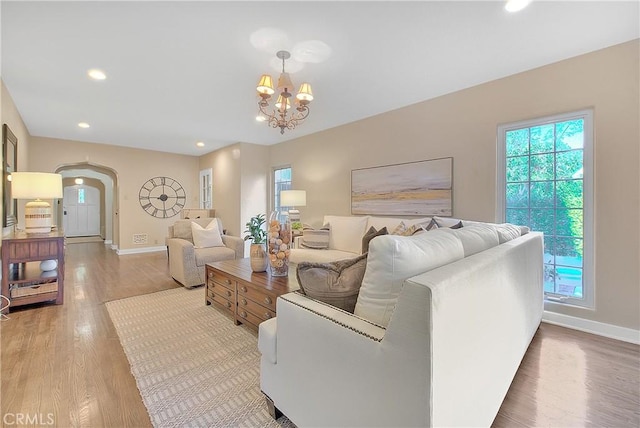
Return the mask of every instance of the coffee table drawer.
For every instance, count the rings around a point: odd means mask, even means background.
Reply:
[[[208,290],[212,291],[215,295],[223,296],[225,298],[231,301],[234,295],[235,294],[233,290],[227,288],[217,283],[209,283]]]
[[[276,312],[261,305],[260,305],[253,301],[241,296],[238,296],[238,313],[243,310],[244,310],[258,317],[262,320],[267,320],[276,316]]]
[[[222,296],[213,293],[213,298],[212,296],[213,301],[220,305],[224,308],[228,310],[232,315],[234,312],[234,306],[233,301],[228,300]]]
[[[251,300],[269,309],[275,313],[276,307],[276,298],[269,295],[264,292],[255,289],[251,287],[241,283],[239,283],[237,288],[238,292],[238,300],[242,297],[246,298],[247,300]]]
[[[236,313],[236,317],[239,322],[243,323],[247,322],[257,327],[260,323],[264,321],[264,320],[248,311],[245,309],[238,307]]]
[[[221,286],[233,291],[235,287],[235,281],[230,277],[216,271],[212,270],[208,270],[208,279],[209,283],[213,283]]]

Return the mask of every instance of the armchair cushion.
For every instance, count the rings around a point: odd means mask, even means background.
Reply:
[[[352,259],[343,260],[327,263],[302,262],[298,265],[296,273],[299,285],[303,294],[349,312],[353,313],[365,270],[367,255],[365,254]]]
[[[169,229],[169,238],[181,238],[193,243],[193,238],[191,226],[191,223],[194,222],[203,227],[204,227],[210,224],[212,220],[216,219],[218,226],[218,230],[223,231],[222,223],[219,218],[199,218],[197,219],[185,219],[177,220]]]
[[[218,223],[216,219],[213,219],[205,228],[194,222],[191,223],[191,229],[195,248],[223,247],[224,245],[222,240],[220,231],[218,228]]]
[[[235,259],[235,251],[232,249],[225,246],[219,246],[217,247],[199,248],[194,251],[196,266],[200,267],[204,266],[208,263],[225,260],[231,260]]]

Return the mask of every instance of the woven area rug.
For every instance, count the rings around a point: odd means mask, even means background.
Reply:
[[[259,387],[259,368],[260,354],[257,348],[257,335],[243,326],[235,326],[231,319],[213,307],[205,305],[204,290],[179,288],[110,302],[106,305],[128,359],[142,397],[154,427],[202,426],[211,427],[296,427],[284,417],[275,422],[269,415]]]

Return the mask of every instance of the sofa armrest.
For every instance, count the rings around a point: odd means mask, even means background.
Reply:
[[[277,313],[280,314],[281,307],[288,306],[288,307],[295,306],[295,311],[302,310],[315,316],[323,318],[333,323],[337,327],[343,328],[353,333],[358,334],[374,341],[381,342],[387,329],[383,327],[359,317],[355,315],[325,303],[311,298],[298,292],[292,292],[279,297],[277,304]]]
[[[187,240],[179,238],[170,238],[166,240],[170,255],[169,260],[170,270],[171,276],[179,282],[184,285],[201,282],[198,278],[196,261],[195,256],[195,251],[193,243]]]
[[[222,234],[222,238],[224,245],[231,249],[235,251],[235,259],[240,259],[244,258],[245,247],[243,238]]]
[[[429,426],[428,395],[429,354],[412,355],[389,339],[384,328],[344,311],[294,292],[279,297],[277,301],[277,314],[275,321],[269,320],[259,327],[261,332],[275,328],[275,336],[272,331],[269,337],[260,337],[262,354],[261,363],[261,390],[274,401],[274,405],[299,426],[398,426],[398,415],[407,415],[407,406],[413,414],[401,421],[408,426]],[[385,403],[385,405],[372,407],[372,403]]]

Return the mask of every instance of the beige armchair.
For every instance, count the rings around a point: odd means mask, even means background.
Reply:
[[[191,230],[191,221],[205,227],[214,219],[208,218],[178,220],[169,228],[167,241],[170,273],[173,279],[188,288],[205,284],[205,267],[207,263],[224,260],[244,258],[244,242],[242,238],[222,234],[223,247],[195,248],[193,242],[193,236]],[[222,222],[217,218],[219,230],[223,231]]]

